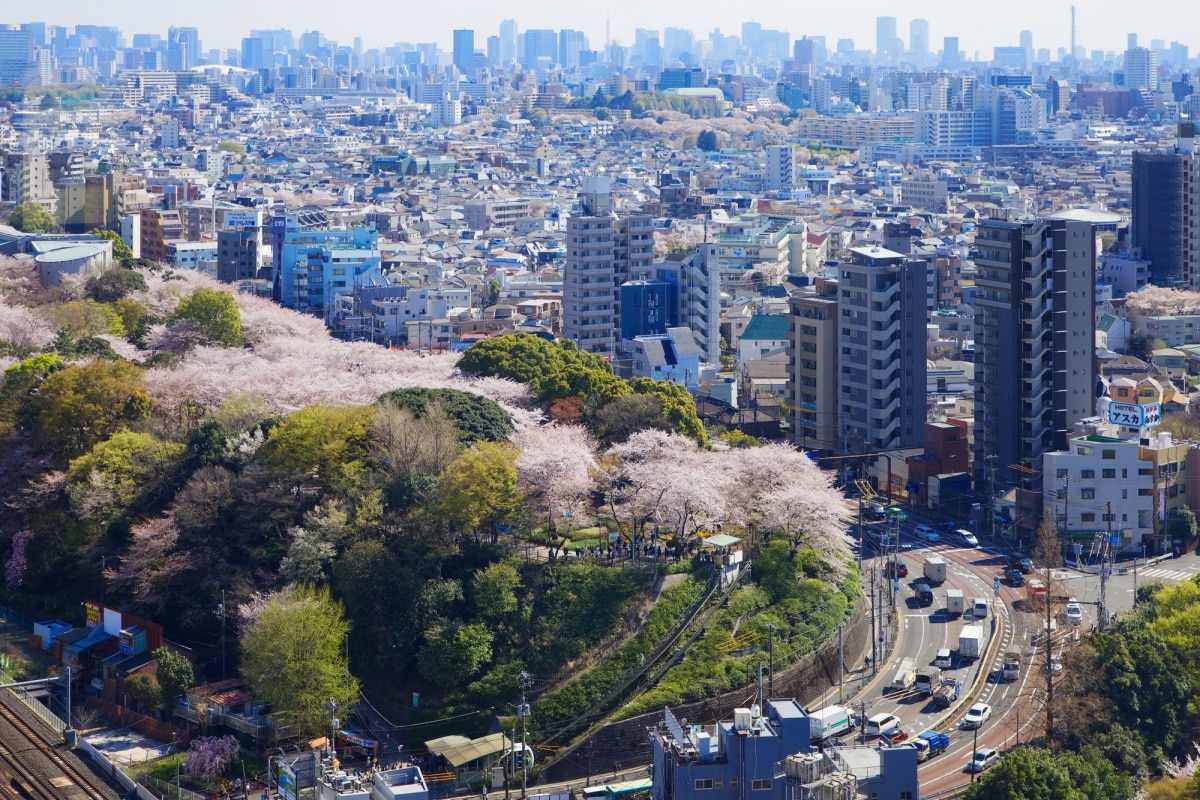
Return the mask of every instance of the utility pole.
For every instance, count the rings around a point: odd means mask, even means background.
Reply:
[[[1106,511],[1105,515],[1107,531],[1104,548],[1101,549],[1100,576],[1099,613],[1100,617],[1098,630],[1102,632],[1107,628],[1108,615],[1106,601],[1106,591],[1107,575],[1109,567],[1105,555],[1110,551],[1112,535],[1112,520],[1111,501],[1107,501],[1106,506]]]
[[[863,558],[864,540],[863,499],[860,491],[858,499],[858,521],[859,543],[859,567],[861,572]]]
[[[769,662],[768,685],[768,693],[767,700],[774,696],[773,687],[774,662],[773,657],[773,643],[774,633],[778,627],[773,623],[768,623],[765,627],[769,635]]]
[[[873,673],[878,670],[877,631],[877,626],[875,608],[876,604],[875,589],[876,591],[875,578],[875,568],[871,567],[871,574],[870,582],[871,592],[871,613],[872,635],[872,661]]]
[[[521,796],[522,800],[527,797],[528,753],[526,747],[527,719],[530,715],[530,707],[526,700],[526,690],[532,683],[532,677],[526,672],[522,671],[519,675],[519,680],[521,691],[521,703],[518,707],[518,715],[521,720],[521,735],[522,739],[521,746],[522,790]]]
[[[221,654],[221,662],[222,668],[221,675],[223,680],[226,675],[226,659],[225,636],[225,610],[224,597],[225,593],[222,588],[221,596],[222,598],[217,607],[217,616],[219,620],[220,628]]]
[[[844,655],[844,650],[843,635],[844,623],[838,627],[838,642],[839,664],[839,703],[843,700],[845,666]]]

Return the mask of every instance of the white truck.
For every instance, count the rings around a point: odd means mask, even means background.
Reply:
[[[913,686],[916,680],[915,660],[911,658],[905,658],[900,662],[900,666],[895,674],[891,687],[892,691],[901,691],[909,689]]]
[[[958,589],[946,589],[946,611],[949,616],[960,616],[964,613],[965,607],[965,598],[962,590]]]
[[[932,584],[940,584],[946,581],[947,575],[947,565],[944,559],[936,556],[931,556],[925,561],[924,568],[924,577]]]
[[[982,654],[983,627],[979,625],[968,625],[963,627],[959,639],[959,658],[966,660],[979,658]]]
[[[1018,679],[1020,672],[1020,654],[1014,651],[1010,651],[1005,654],[1002,666],[1001,675],[1002,680],[1006,681],[1014,681]]]
[[[854,729],[854,716],[845,706],[831,705],[815,711],[808,715],[810,727],[810,737],[812,742],[821,742],[844,735]]]

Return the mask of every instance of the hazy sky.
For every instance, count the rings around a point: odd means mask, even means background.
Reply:
[[[479,50],[505,17],[515,19],[519,28],[575,28],[586,32],[594,49],[603,45],[607,15],[613,40],[631,45],[635,28],[687,27],[702,39],[717,27],[727,34],[739,34],[742,21],[760,22],[764,28],[788,31],[792,37],[824,35],[831,50],[839,38],[853,38],[858,49],[875,49],[875,16],[897,16],[899,36],[907,43],[909,19],[922,17],[930,22],[930,50],[940,50],[943,36],[959,36],[960,48],[970,57],[976,52],[989,59],[993,45],[1017,45],[1020,29],[1032,30],[1035,48],[1049,48],[1053,53],[1069,44],[1070,3],[1059,0],[1008,0],[1004,2],[843,0],[762,0],[752,3],[723,3],[688,0],[561,2],[534,0],[431,2],[372,0],[203,0],[184,4],[159,0],[60,0],[25,7],[38,10],[27,18],[11,18],[23,4],[7,3],[5,23],[40,21],[66,25],[87,23],[116,25],[127,34],[164,32],[169,25],[198,26],[203,47],[235,48],[250,28],[291,28],[296,34],[315,29],[346,45],[360,35],[367,49],[399,42],[436,42],[449,50],[452,28],[474,28]],[[1150,0],[1138,3],[1113,0],[1077,1],[1077,43],[1089,49],[1124,50],[1127,32],[1139,33],[1139,43],[1148,46],[1152,39],[1182,39],[1195,56],[1200,48],[1200,12],[1190,0]]]

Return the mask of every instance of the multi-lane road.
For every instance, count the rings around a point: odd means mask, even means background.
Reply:
[[[923,796],[932,796],[962,785],[972,778],[965,768],[976,748],[993,747],[1002,753],[1034,735],[1045,685],[1046,654],[1033,645],[1046,620],[1027,599],[1026,589],[996,582],[1007,562],[1007,554],[988,547],[963,547],[952,534],[941,532],[942,540],[933,544],[914,539],[912,522],[902,523],[898,555],[875,555],[868,548],[862,565],[869,581],[872,569],[882,571],[890,558],[897,557],[908,567],[908,576],[900,579],[893,618],[899,625],[893,652],[856,700],[857,709],[868,717],[881,713],[895,714],[911,738],[930,728],[950,735],[949,750],[922,763],[919,772]],[[948,709],[936,708],[927,696],[891,686],[900,663],[911,658],[919,671],[931,670],[939,648],[957,650],[960,632],[969,623],[983,627],[982,658],[942,671],[942,677],[955,678],[963,685],[960,701]],[[1077,629],[1059,618],[1050,644],[1053,653],[1071,645],[1077,630],[1089,630],[1096,607],[1087,605],[1099,591],[1099,577],[1069,570],[1055,576],[1065,592],[1076,596],[1084,603],[1085,619]],[[933,585],[933,604],[918,606],[914,587],[922,578],[926,559],[935,555],[947,562],[946,582]],[[1200,571],[1200,558],[1187,558],[1192,563],[1168,562],[1139,570],[1139,581],[1158,579],[1177,580]],[[1105,596],[1110,612],[1132,606],[1132,572],[1109,578]],[[976,731],[960,727],[962,715],[976,701],[992,707],[991,717]],[[1016,681],[1000,681],[1000,667],[1007,652],[1019,652],[1022,668]],[[968,611],[961,617],[946,612],[946,589],[961,589]],[[975,597],[987,600],[988,613],[976,619],[970,611]],[[889,591],[895,586],[890,578],[884,584]]]

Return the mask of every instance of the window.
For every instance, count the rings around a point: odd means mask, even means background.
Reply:
[[[772,786],[772,779],[756,779],[752,781],[752,790],[755,791],[770,790]]]
[[[732,790],[738,787],[738,777],[731,777],[729,781],[729,785]]]
[[[1095,499],[1095,492],[1094,488],[1084,488],[1080,490],[1080,497],[1084,500],[1088,500]]]
[[[1116,451],[1113,449],[1102,449],[1102,459],[1109,460],[1115,460],[1116,456]]]
[[[1061,479],[1067,478],[1069,474],[1069,470],[1066,468],[1058,468],[1056,471],[1056,478]]]
[[[1116,477],[1116,470],[1113,468],[1106,468],[1102,470],[1102,478],[1107,479],[1112,479]]]
[[[1081,479],[1095,479],[1095,471],[1092,469],[1082,469],[1080,475]]]
[[[1081,522],[1095,522],[1095,513],[1091,512],[1085,512],[1081,514]]]
[[[722,789],[724,784],[723,780],[722,778],[714,779],[714,789]]]
[[[706,779],[696,779],[694,782],[694,789],[698,791],[701,790],[709,790],[713,789],[713,781],[710,777]]]
[[[899,793],[899,800],[914,800],[914,795],[912,791],[908,790],[901,790]]]

